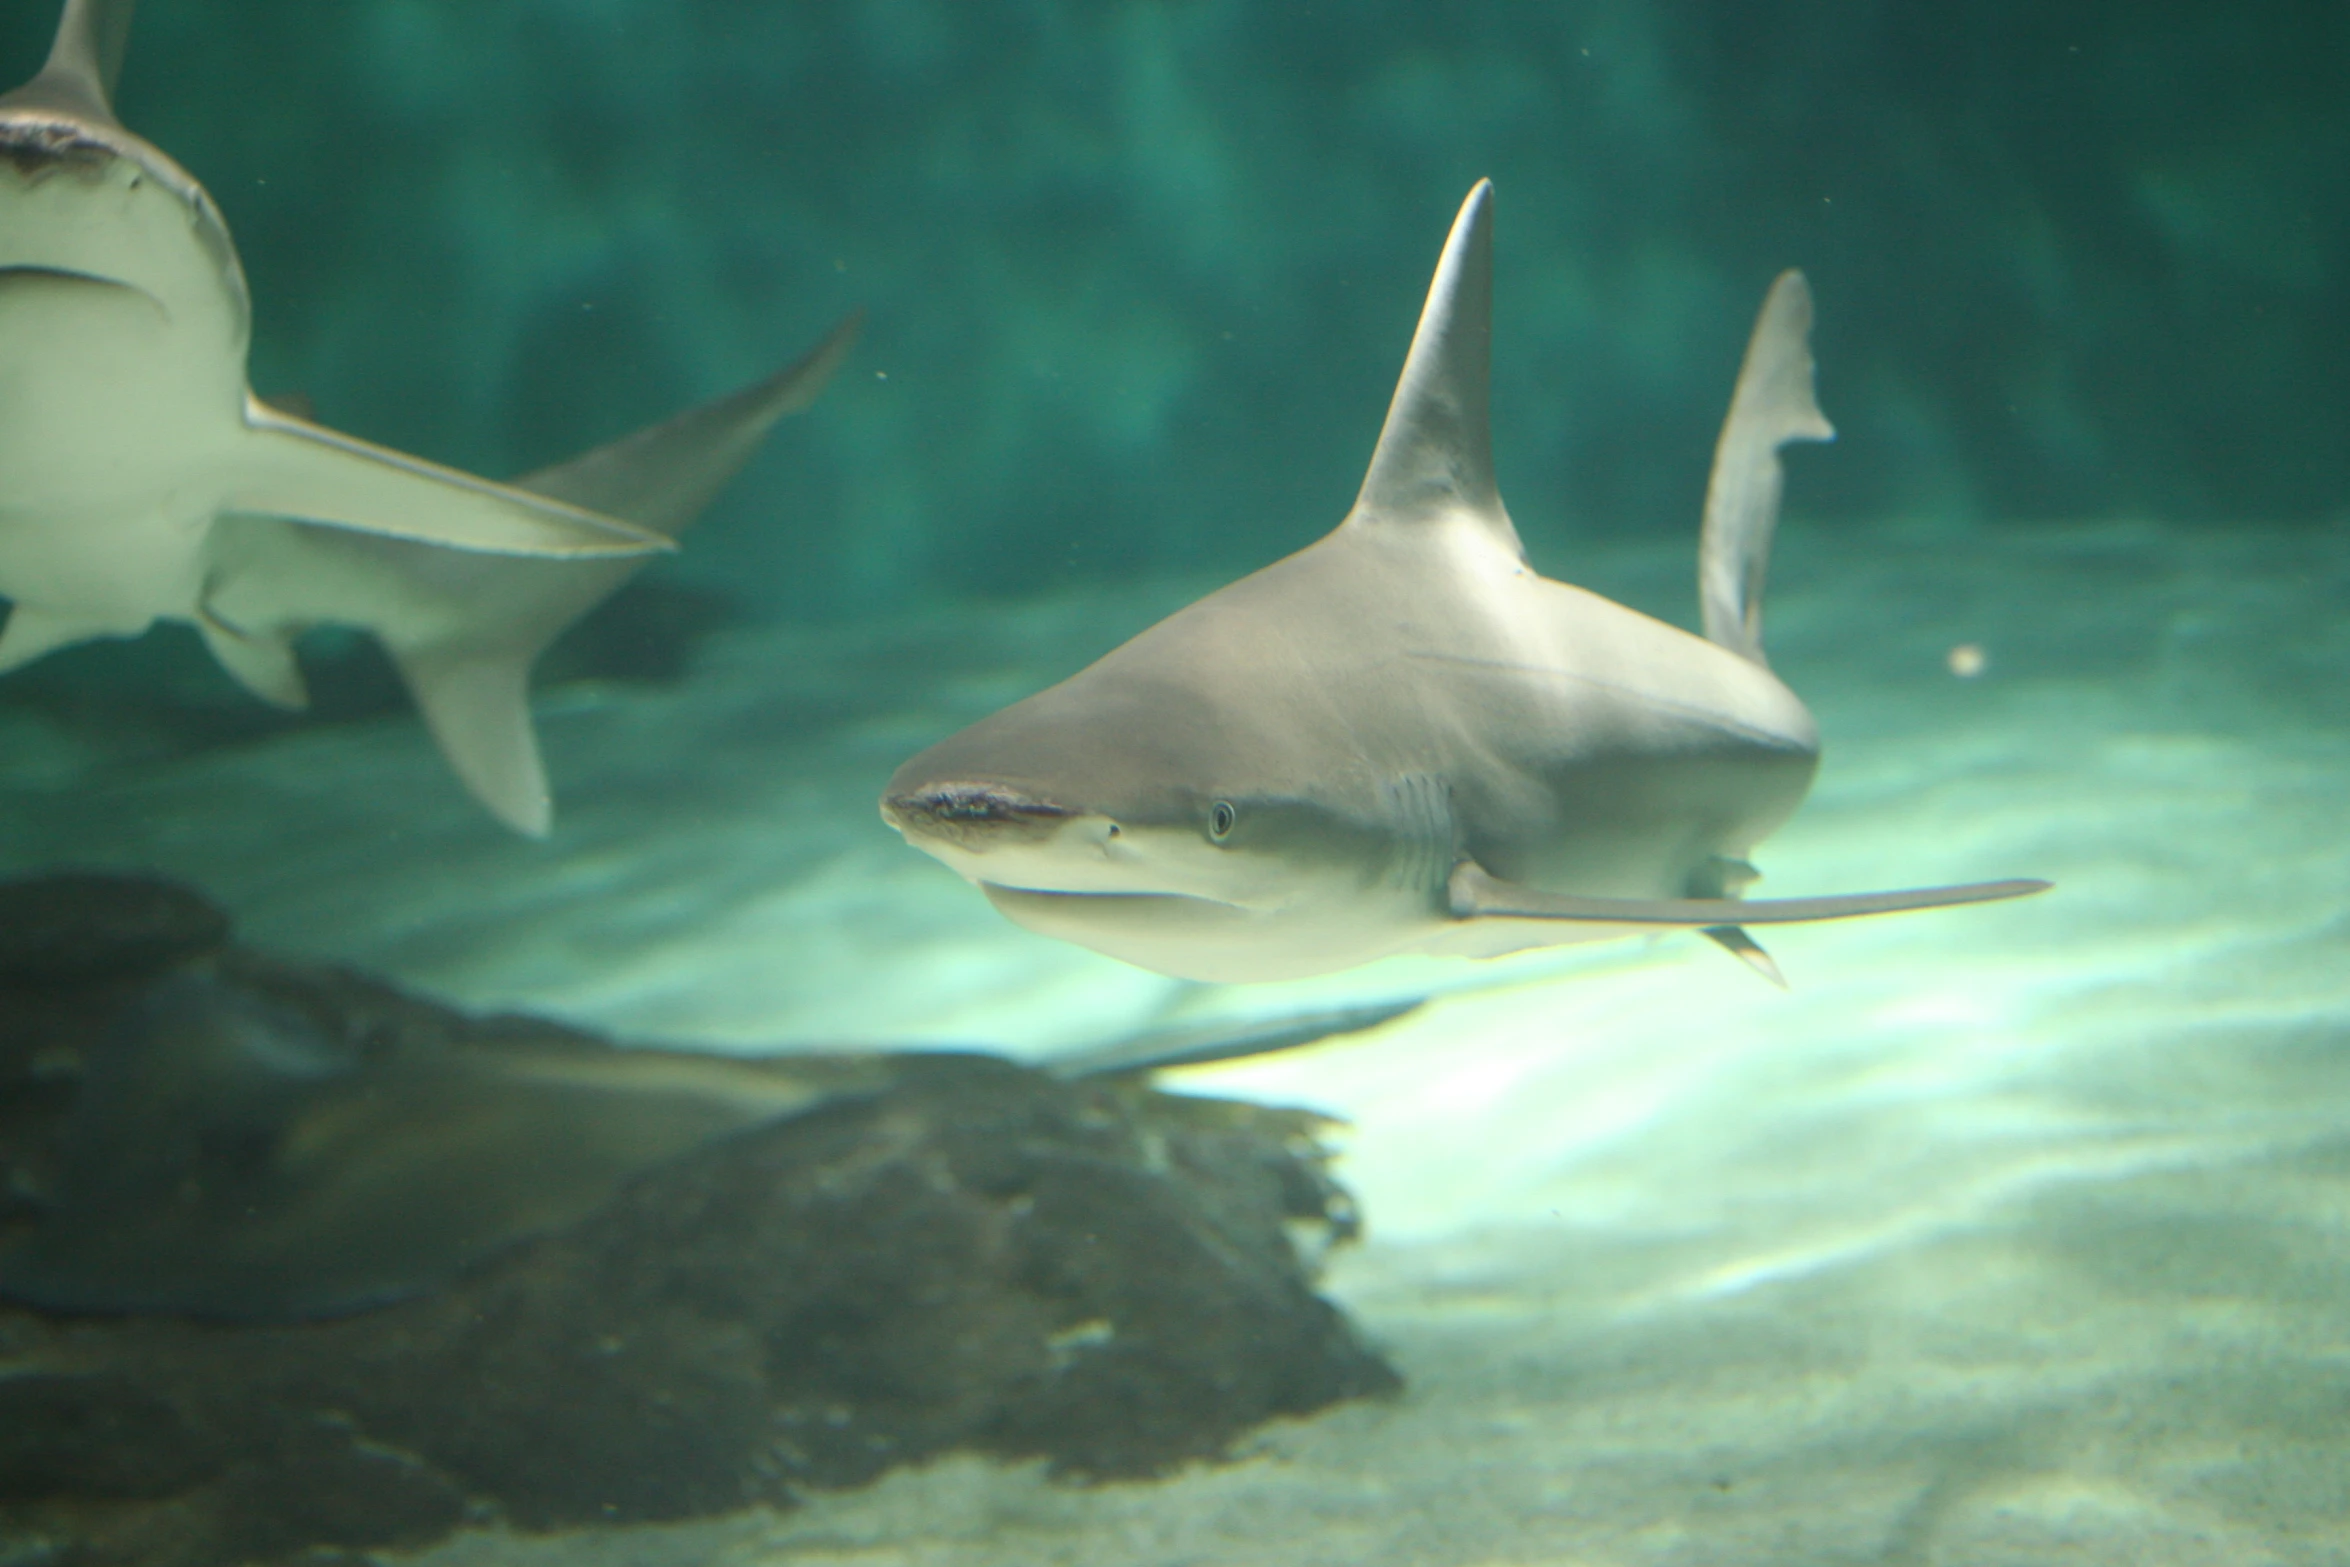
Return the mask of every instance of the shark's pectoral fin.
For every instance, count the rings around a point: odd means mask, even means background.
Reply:
[[[391,653],[440,750],[471,794],[493,814],[522,835],[544,838],[551,825],[551,796],[528,710],[526,662],[507,655],[395,649]]]
[[[1701,933],[1780,989],[1789,988],[1783,973],[1767,951],[1742,928],[1734,925],[1702,927]]]
[[[449,469],[316,426],[247,397],[247,437],[238,447],[225,509],[257,513],[482,553],[571,558],[628,556],[675,549],[667,537],[583,508]]]
[[[1631,925],[1681,926],[1707,930],[1762,924],[1811,922],[1992,901],[2029,895],[2049,889],[2048,881],[2013,880],[1846,895],[1788,899],[1635,899],[1597,898],[1554,893],[1499,880],[1472,861],[1463,861],[1453,871],[1448,888],[1451,913],[1457,919],[1512,918]]]
[[[297,711],[306,709],[309,702],[307,686],[290,638],[280,632],[249,633],[235,627],[200,605],[197,614],[197,625],[214,658],[253,695],[280,708]]]

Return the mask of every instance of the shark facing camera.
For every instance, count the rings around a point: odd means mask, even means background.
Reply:
[[[1702,638],[1532,571],[1493,479],[1488,420],[1492,189],[1480,181],[1455,220],[1361,492],[1343,523],[1319,542],[1176,612],[1078,673],[928,748],[897,769],[880,802],[884,819],[1020,925],[1171,976],[1211,982],[1303,979],[1409,952],[1480,957],[1674,927],[1698,930],[1776,982],[1779,970],[1746,928],[1986,901],[2044,891],[2045,882],[2018,880],[1821,897],[1746,900],[1753,849],[1792,814],[1811,785],[1820,750],[1813,716],[1766,665],[1760,595],[1783,484],[1780,447],[1833,436],[1814,399],[1809,286],[1792,270],[1773,283],[1754,329],[1713,461],[1699,551]]]
[[[530,666],[563,630],[676,540],[786,414],[808,407],[846,354],[860,323],[853,314],[795,363],[749,386],[504,485],[329,430],[256,397],[246,384],[252,305],[234,244],[216,204],[187,170],[118,121],[111,102],[133,11],[127,0],[69,0],[44,70],[0,99],[0,465],[0,595],[13,602],[0,633],[0,674],[81,640],[139,634],[159,619],[192,623],[219,664],[254,697],[290,710],[309,703],[295,640],[329,622],[362,628],[381,642],[459,780],[494,817],[529,837],[549,831],[553,804],[526,702]]]

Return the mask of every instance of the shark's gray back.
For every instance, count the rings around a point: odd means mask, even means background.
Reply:
[[[1355,523],[1164,620],[1042,700],[1055,727],[1069,723],[1072,700],[1096,706],[1100,722],[1132,736],[1092,765],[1123,765],[1134,777],[1093,784],[1126,797],[1180,756],[1197,788],[1239,794],[1306,794],[1370,823],[1434,786],[1449,803],[1458,848],[1510,879],[1622,896],[1684,896],[1692,871],[1713,856],[1740,856],[1796,808],[1817,762],[1816,730],[1804,706],[1766,670],[1722,648],[1585,591],[1535,575],[1477,519],[1455,525]],[[1037,754],[1040,771],[1064,775],[1067,758]],[[1246,701],[1202,702],[1201,692],[1246,693]],[[1222,772],[1197,766],[1203,753],[1229,757]]]

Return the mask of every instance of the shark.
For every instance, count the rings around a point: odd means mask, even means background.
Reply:
[[[644,566],[649,556],[550,560],[459,551],[400,537],[336,529],[239,512],[218,518],[200,556],[205,595],[199,628],[218,661],[252,693],[282,708],[301,709],[308,699],[294,644],[303,631],[328,623],[359,627],[382,643],[424,717],[430,734],[468,792],[501,822],[525,836],[544,837],[552,826],[552,797],[528,710],[528,671],[560,633]],[[863,317],[853,311],[801,358],[755,383],[513,482],[519,491],[618,517],[672,541],[709,504],[781,418],[811,405],[855,342]]]
[[[211,197],[189,172],[119,122],[111,105],[132,18],[133,0],[67,0],[44,69],[0,100],[0,472],[0,593],[13,603],[0,638],[0,672],[89,637],[136,635],[163,616],[209,624],[204,551],[217,518],[240,512],[462,551],[579,561],[638,556],[674,548],[660,535],[556,497],[505,486],[342,434],[260,401],[247,383],[252,301],[229,230]]]
[[[1181,609],[1070,677],[937,742],[896,769],[879,802],[886,823],[972,883],[1016,924],[1176,978],[1240,983],[1320,976],[1405,952],[1478,957],[1676,928],[1700,931],[1776,983],[1785,980],[1747,927],[1992,901],[2043,891],[2048,883],[2023,879],[1816,897],[1749,899],[1753,851],[1804,799],[1819,763],[1819,729],[1803,703],[1769,669],[1761,643],[1761,589],[1784,484],[1781,447],[1833,435],[1815,400],[1809,285],[1793,271],[1773,283],[1751,336],[1713,462],[1699,547],[1702,637],[1534,571],[1498,492],[1488,431],[1493,187],[1478,183],[1451,228],[1359,496],[1339,527],[1312,545]]]

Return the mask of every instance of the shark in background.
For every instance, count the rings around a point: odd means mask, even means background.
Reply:
[[[0,636],[0,670],[80,639],[140,633],[159,616],[205,620],[202,550],[215,517],[240,510],[463,549],[564,558],[626,556],[668,548],[667,541],[622,522],[357,441],[267,406],[245,384],[251,303],[234,247],[216,206],[190,174],[115,119],[109,100],[130,25],[131,0],[68,0],[47,65],[31,82],[0,98],[0,468],[9,478],[0,506],[0,589],[15,605]]]
[[[1744,928],[2014,897],[2046,888],[2027,880],[1765,902],[1740,897],[1758,874],[1746,858],[1807,794],[1820,754],[1815,720],[1762,657],[1759,596],[1782,487],[1779,447],[1832,434],[1813,397],[1809,287],[1794,271],[1779,277],[1761,310],[1716,452],[1700,548],[1701,638],[1532,571],[1496,486],[1488,426],[1492,191],[1480,181],[1452,227],[1361,493],[1341,526],[1312,546],[1182,609],[1073,676],[930,747],[897,769],[880,802],[884,819],[1022,925],[1174,977],[1230,982],[1312,977],[1409,951],[1479,957],[1670,927],[1698,929],[1776,982],[1778,969]]]
[[[116,120],[110,102],[130,28],[133,0],[67,0],[49,60],[35,80],[0,99],[0,472],[0,594],[14,602],[0,636],[0,673],[74,641],[142,633],[158,617],[193,622],[218,661],[248,690],[281,708],[307,705],[294,639],[316,624],[352,624],[383,642],[445,756],[473,797],[514,830],[537,837],[551,827],[551,798],[526,705],[529,666],[563,630],[674,541],[750,456],[776,420],[811,403],[856,337],[853,315],[800,360],[761,382],[505,486],[344,437],[255,398],[245,382],[251,303],[220,212],[191,175]]]

